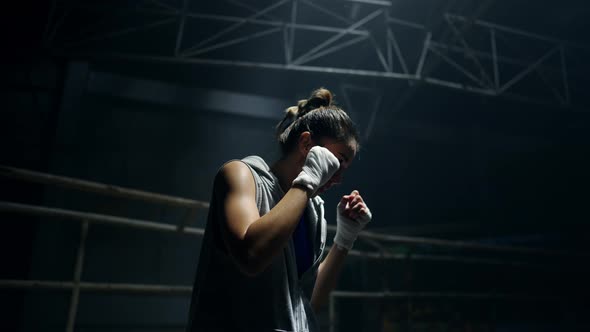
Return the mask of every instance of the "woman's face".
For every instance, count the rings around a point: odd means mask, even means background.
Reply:
[[[327,183],[318,190],[318,194],[324,192],[334,185],[342,182],[343,176],[344,171],[348,168],[354,159],[356,154],[357,144],[353,139],[348,142],[343,142],[334,140],[334,139],[325,138],[320,141],[320,145],[326,148],[334,154],[340,163],[340,168]]]

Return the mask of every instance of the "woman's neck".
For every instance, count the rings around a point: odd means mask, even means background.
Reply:
[[[293,180],[296,178],[301,171],[302,166],[300,164],[292,155],[282,158],[274,163],[271,168],[272,173],[278,178],[280,186],[285,193],[291,188]]]

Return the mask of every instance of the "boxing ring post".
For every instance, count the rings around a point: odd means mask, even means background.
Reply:
[[[73,283],[74,287],[73,287],[68,316],[66,331],[69,332],[73,332],[74,328],[75,320],[78,307],[80,290],[80,284],[84,260],[85,250],[85,245],[89,226],[88,221],[84,220],[81,226],[80,242],[77,254]]]

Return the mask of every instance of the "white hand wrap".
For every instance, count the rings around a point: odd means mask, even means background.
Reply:
[[[352,249],[354,243],[362,229],[371,221],[372,215],[368,207],[365,204],[366,213],[359,213],[358,217],[354,219],[347,217],[344,212],[348,205],[342,206],[340,202],[337,207],[337,228],[334,240],[335,244],[348,250]]]
[[[326,148],[319,146],[315,146],[310,149],[307,155],[305,163],[300,173],[293,182],[294,185],[301,185],[307,188],[311,193],[315,193],[319,188],[329,181],[334,174],[338,171],[340,164],[337,158]]]

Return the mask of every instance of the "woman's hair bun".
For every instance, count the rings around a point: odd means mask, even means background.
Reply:
[[[320,88],[312,92],[311,96],[307,99],[299,100],[296,106],[292,106],[286,109],[284,118],[276,127],[276,133],[279,138],[279,141],[286,140],[289,133],[288,128],[299,118],[313,110],[323,107],[327,107],[332,105],[333,97],[332,93],[328,90],[324,88]]]
[[[311,96],[306,100],[300,100],[298,103],[298,117],[302,116],[308,112],[316,109],[322,107],[326,107],[332,105],[333,97],[332,93],[328,90],[324,88],[320,88],[312,92]]]

